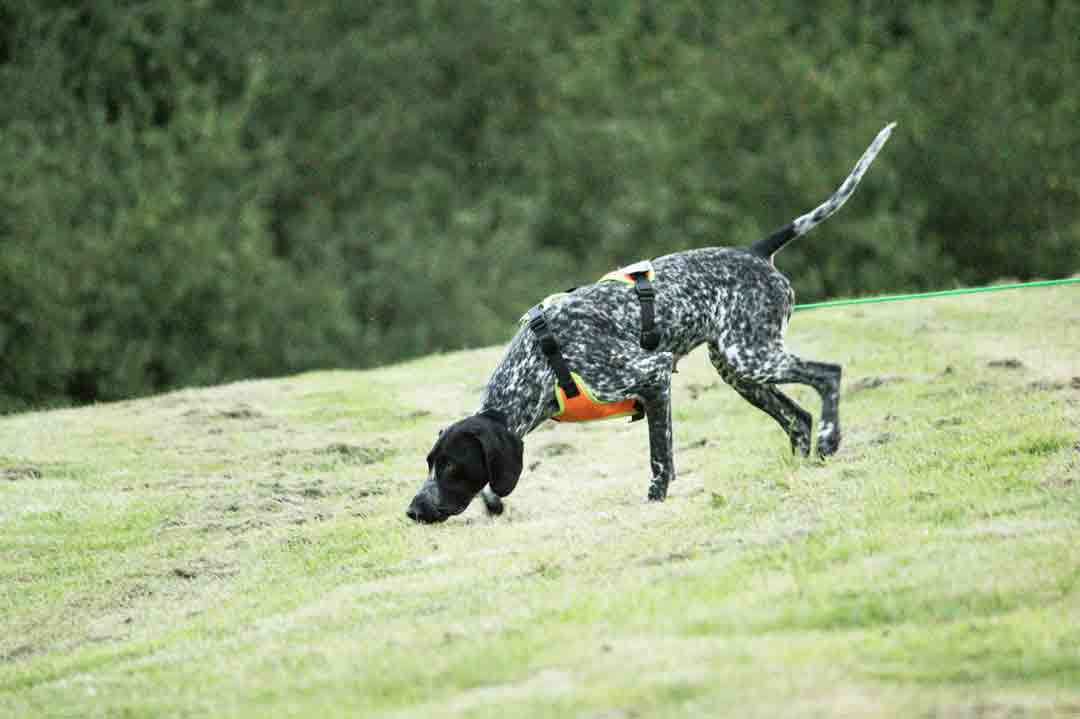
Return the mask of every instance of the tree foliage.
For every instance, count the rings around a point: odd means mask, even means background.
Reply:
[[[1055,0],[777,3],[623,0],[293,2],[2,0],[0,9],[0,330],[0,407],[119,398],[183,385],[333,366],[365,366],[444,349],[499,341],[530,302],[553,290],[592,280],[613,266],[695,246],[747,244],[828,196],[881,125],[896,118],[901,126],[847,209],[779,257],[803,299],[1070,273],[1080,267],[1080,37],[1080,6]]]

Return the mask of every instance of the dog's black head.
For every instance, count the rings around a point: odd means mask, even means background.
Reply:
[[[523,445],[520,439],[509,431],[502,416],[494,412],[483,412],[455,423],[442,432],[427,457],[428,477],[405,513],[412,519],[427,523],[440,522],[464,511],[474,497],[488,484],[498,497],[508,496],[515,487],[522,471]]]

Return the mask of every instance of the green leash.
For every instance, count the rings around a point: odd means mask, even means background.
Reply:
[[[1039,287],[1080,283],[1080,277],[1073,278],[1008,284],[911,294],[891,295],[866,298],[837,300],[795,305],[792,311],[797,311],[853,305],[900,301],[925,298],[997,291],[1033,287]]]

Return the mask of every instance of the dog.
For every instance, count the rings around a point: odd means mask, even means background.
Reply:
[[[641,347],[644,311],[625,282],[600,282],[572,290],[558,301],[534,310],[560,347],[563,360],[587,384],[591,400],[615,403],[633,398],[643,409],[647,421],[652,479],[647,494],[650,501],[663,501],[675,473],[672,448],[671,377],[680,358],[704,343],[718,375],[741,396],[774,419],[787,434],[793,452],[806,457],[811,451],[812,415],[775,387],[786,382],[810,385],[822,400],[816,452],[823,458],[836,453],[841,437],[838,403],[841,375],[840,365],[802,359],[785,350],[783,338],[795,300],[791,284],[773,265],[774,254],[833,214],[845,203],[895,127],[893,122],[880,131],[839,188],[824,203],[747,248],[699,248],[659,257],[651,262],[658,343],[654,350]],[[556,370],[537,332],[525,325],[513,337],[484,390],[477,413],[443,429],[427,457],[428,476],[407,509],[407,517],[423,523],[439,523],[463,511],[480,492],[490,514],[502,513],[502,501],[517,485],[523,466],[523,437],[562,410]]]

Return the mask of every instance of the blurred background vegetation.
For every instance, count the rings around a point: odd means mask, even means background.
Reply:
[[[550,291],[593,280],[614,266],[691,247],[747,244],[826,198],[881,126],[895,119],[900,126],[847,209],[779,256],[803,300],[1070,274],[1080,266],[1080,3],[1050,0],[945,0],[902,3],[844,0],[759,2],[699,0],[187,0],[0,0],[0,409],[130,397],[173,387],[332,366],[363,367],[435,351],[505,341],[523,309]]]

